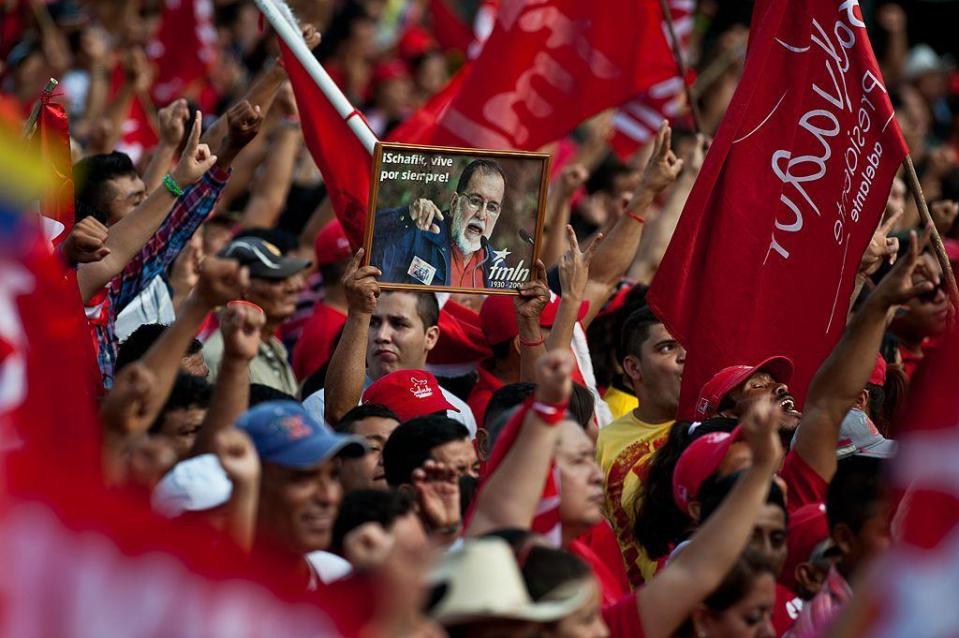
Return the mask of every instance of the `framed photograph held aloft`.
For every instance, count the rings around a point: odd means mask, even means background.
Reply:
[[[378,267],[383,273],[378,280],[383,289],[405,289],[486,294],[517,294],[517,289],[531,279],[535,261],[539,258],[550,163],[549,154],[421,146],[395,143],[377,143],[374,155],[374,166],[366,227],[364,264]]]

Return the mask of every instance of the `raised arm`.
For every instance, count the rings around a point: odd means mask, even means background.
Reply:
[[[176,199],[168,188],[160,188],[151,193],[135,210],[111,227],[105,246],[110,252],[103,260],[80,267],[77,276],[83,299],[85,303],[113,278],[118,275],[137,254],[155,232],[169,212]],[[183,155],[171,174],[174,181],[182,188],[186,188],[198,181],[217,160],[217,156],[211,154],[207,146],[199,143],[201,113],[197,112],[189,141]]]
[[[753,465],[745,471],[720,506],[695,533],[689,542],[664,569],[635,594],[646,638],[669,638],[698,604],[717,588],[747,544],[759,513],[766,499],[772,477],[781,460],[782,450],[777,431],[776,406],[767,398],[751,407],[742,420],[742,433],[753,454]]]
[[[688,156],[683,158],[684,168],[659,214],[647,220],[634,261],[627,275],[643,283],[649,284],[665,253],[669,242],[677,225],[683,209],[701,168],[708,145],[704,136],[700,134],[697,139]]]
[[[568,350],[571,344],[578,315],[588,281],[590,265],[594,255],[603,241],[603,236],[600,232],[585,251],[581,251],[574,231],[571,226],[566,226],[569,248],[563,255],[559,264],[559,272],[562,294],[556,317],[549,337],[546,343],[547,350]]]
[[[657,135],[653,152],[643,174],[641,183],[624,213],[609,232],[606,239],[593,260],[584,298],[590,303],[589,312],[582,322],[584,326],[588,326],[604,304],[618,279],[624,274],[633,261],[641,239],[644,223],[643,216],[657,195],[676,180],[683,168],[683,162],[671,151],[671,130],[668,123],[664,122]]]
[[[836,446],[842,421],[867,383],[878,353],[886,326],[898,306],[917,296],[933,289],[939,275],[926,272],[919,257],[920,247],[928,241],[929,233],[928,229],[921,240],[912,232],[908,254],[900,259],[878,285],[852,319],[841,339],[811,381],[803,414],[796,435],[795,452],[826,481],[830,481],[836,470]],[[913,276],[921,269],[925,279],[919,283],[913,284]]]
[[[342,279],[348,302],[348,315],[342,334],[330,361],[326,378],[324,419],[331,424],[337,423],[347,411],[358,405],[362,395],[366,368],[366,350],[371,318],[380,292],[376,277],[383,273],[374,266],[359,267],[365,253],[361,248],[350,262]]]
[[[256,524],[261,466],[255,447],[246,433],[236,428],[230,427],[218,432],[213,442],[213,449],[233,486],[232,494],[226,508],[227,518],[226,526],[228,533],[241,548],[249,552],[252,548]]]
[[[142,358],[143,364],[154,373],[156,378],[153,389],[156,400],[154,419],[171,391],[182,358],[209,312],[231,300],[241,298],[249,283],[248,269],[234,260],[209,257],[202,263],[200,279],[197,286],[181,307],[176,320],[161,335]]]
[[[519,295],[514,301],[517,319],[520,354],[520,381],[534,381],[536,377],[536,361],[547,352],[540,324],[540,317],[550,299],[550,292],[547,284],[545,266],[539,259],[534,265],[533,278],[519,289]]]
[[[281,91],[274,105],[280,108],[281,115],[270,134],[266,160],[251,189],[251,195],[243,214],[241,224],[245,227],[274,227],[289,193],[296,159],[302,140],[295,100],[290,86],[286,85]]]
[[[588,171],[580,164],[573,164],[564,168],[561,174],[550,190],[547,206],[547,217],[546,226],[543,233],[543,247],[540,257],[548,269],[558,262],[564,251],[564,237],[570,215],[572,199],[577,190],[588,179]]]
[[[223,335],[224,351],[209,408],[194,443],[192,454],[200,454],[214,450],[214,443],[219,433],[231,428],[241,414],[249,407],[249,364],[258,352],[262,327],[266,321],[262,309],[244,301],[229,303],[221,318],[220,328]]]
[[[143,176],[146,193],[151,193],[161,185],[162,180],[174,158],[177,148],[183,140],[186,124],[189,119],[189,109],[186,99],[179,98],[157,112],[157,117],[159,128],[159,141],[153,150],[153,154]]]
[[[472,517],[466,530],[466,536],[480,536],[494,529],[507,528],[529,528],[534,518],[557,443],[559,428],[540,419],[535,409],[527,409],[519,430],[502,460],[479,491]],[[537,361],[537,385],[534,396],[535,402],[564,409],[572,390],[571,376],[573,367],[573,356],[567,351],[554,351],[546,354]],[[508,444],[508,431],[501,435],[500,444]]]

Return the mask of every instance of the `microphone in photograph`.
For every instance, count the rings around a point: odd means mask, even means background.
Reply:
[[[519,228],[517,232],[521,240],[528,243],[529,245],[534,246],[535,244],[534,240],[530,233],[523,228]]]

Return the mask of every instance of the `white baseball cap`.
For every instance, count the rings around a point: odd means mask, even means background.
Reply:
[[[228,502],[232,494],[233,485],[215,454],[203,454],[177,463],[160,481],[154,489],[151,498],[151,504],[154,510],[169,518],[174,518],[188,511],[203,511],[215,508]]]

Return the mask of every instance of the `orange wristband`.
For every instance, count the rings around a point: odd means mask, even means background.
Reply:
[[[639,223],[645,223],[646,220],[642,217],[633,213],[627,213],[632,219]]]

